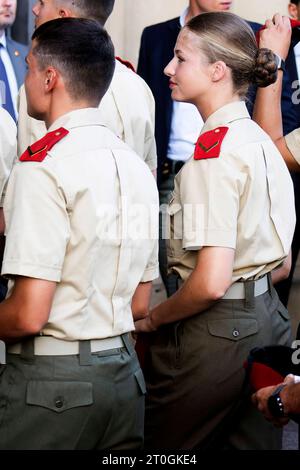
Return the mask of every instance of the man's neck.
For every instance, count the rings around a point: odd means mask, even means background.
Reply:
[[[192,2],[190,2],[185,20],[185,24],[186,23],[194,17],[200,14],[204,13],[204,11],[199,8],[198,5],[197,5]]]
[[[55,121],[56,121],[61,117],[65,115],[70,113],[70,112],[82,109],[95,107],[93,104],[83,101],[75,103],[66,102],[63,106],[60,102],[59,106],[52,105],[49,109],[49,111],[45,117],[45,124],[47,129],[49,129]]]

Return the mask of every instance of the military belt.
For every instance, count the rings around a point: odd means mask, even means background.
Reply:
[[[73,355],[79,354],[80,348],[79,350],[80,341],[68,341],[49,336],[39,336],[33,338],[34,348],[34,354],[38,356],[50,356]],[[121,336],[117,336],[115,337],[89,340],[90,344],[91,352],[94,353],[107,350],[121,348],[125,347],[124,342]],[[22,346],[22,342],[7,346],[7,352],[11,354],[21,354]]]
[[[225,294],[222,298],[222,300],[238,300],[245,299],[246,297],[245,284],[248,282],[254,282],[254,297],[261,295],[268,291],[269,287],[267,274],[261,278],[253,281],[237,282],[231,285]]]

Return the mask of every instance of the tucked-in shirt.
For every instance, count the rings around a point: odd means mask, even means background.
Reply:
[[[233,248],[235,252],[232,281],[252,279],[256,279],[280,265],[289,253],[295,225],[295,215],[293,185],[287,168],[279,152],[267,134],[255,123],[250,118],[244,102],[234,102],[221,108],[211,115],[205,123],[202,133],[227,125],[229,129],[223,141],[219,158],[196,160],[192,157],[184,166],[175,178],[175,187],[169,207],[171,239],[168,244],[169,268],[179,273],[185,281],[196,265],[198,250],[205,246]]]
[[[98,109],[85,109],[72,112],[61,117],[50,127],[49,132],[62,127],[70,132],[53,147],[42,162],[16,162],[8,186],[4,206],[6,225],[6,245],[1,273],[8,276],[19,275],[53,281],[57,284],[49,319],[41,333],[63,339],[72,340],[112,337],[134,329],[131,308],[132,297],[138,284],[155,279],[158,275],[157,244],[158,196],[154,177],[147,166],[133,151],[102,124],[101,113]]]
[[[285,137],[286,144],[291,153],[296,161],[300,166],[300,128],[298,128],[293,131],[287,135]]]
[[[102,122],[133,149],[149,167],[151,171],[155,170],[157,166],[157,160],[156,145],[154,135],[154,124],[155,104],[153,96],[150,89],[142,78],[140,77],[118,61],[116,61],[116,67],[110,87],[100,103],[99,107]],[[18,147],[18,155],[22,154],[28,146],[35,142],[45,135],[46,131],[45,125],[43,121],[38,121],[28,116],[26,97],[24,86],[22,86],[19,95]]]

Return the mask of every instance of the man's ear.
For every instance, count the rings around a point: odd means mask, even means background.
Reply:
[[[45,77],[45,91],[51,91],[54,87],[57,81],[58,76],[57,71],[55,68],[51,67],[49,67],[46,72]]]
[[[293,4],[294,3],[289,3],[288,6],[288,11],[291,18],[298,20],[298,10],[297,5]]]
[[[74,16],[71,11],[72,10],[70,10],[66,8],[60,8],[59,11],[59,16],[62,18],[67,18],[72,17]]]
[[[226,72],[227,67],[225,63],[222,61],[218,61],[213,64],[212,65],[212,75],[211,73],[212,81],[214,81],[215,82],[221,80],[224,76]]]

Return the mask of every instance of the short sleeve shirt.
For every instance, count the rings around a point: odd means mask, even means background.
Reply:
[[[50,150],[43,162],[17,162],[10,178],[4,205],[6,225],[6,245],[1,273],[8,276],[20,275],[57,282],[56,289],[48,323],[40,333],[70,340],[112,337],[134,329],[131,308],[132,297],[138,284],[155,279],[158,275],[157,244],[158,195],[154,178],[149,169],[133,151],[102,124],[99,109],[85,109],[72,112],[58,119],[48,131],[63,127],[70,132]]]
[[[255,279],[272,270],[284,260],[290,250],[295,224],[295,213],[292,181],[282,157],[269,137],[251,120],[244,102],[235,102],[221,108],[209,117],[204,126],[202,133],[213,130],[221,126],[227,126],[228,130],[222,144],[220,156],[216,158],[196,160],[192,157],[184,166],[175,179],[175,189],[169,205],[169,217],[170,239],[168,243],[169,269],[178,272],[185,281],[196,265],[198,250],[206,246],[230,248],[235,250],[233,273],[233,282],[239,280]]]
[[[151,91],[144,80],[135,73],[118,61],[116,61],[116,69],[110,86],[107,92],[104,96],[99,106],[102,122],[133,149],[149,167],[151,171],[155,170],[157,166],[157,157],[155,140],[154,135],[154,120],[155,108],[154,99]],[[35,142],[45,135],[46,131],[45,124],[28,116],[26,97],[24,86],[22,86],[19,95],[18,145],[18,155],[22,154],[28,146]]]

